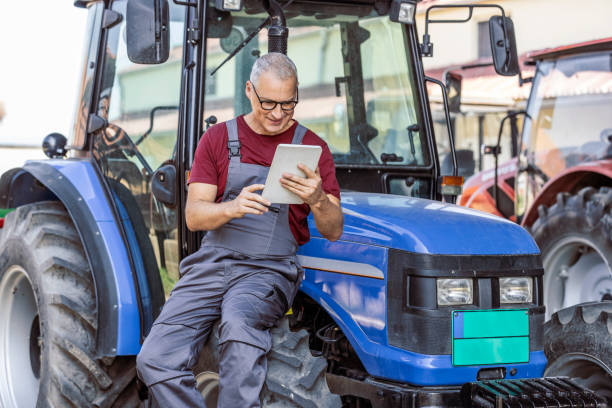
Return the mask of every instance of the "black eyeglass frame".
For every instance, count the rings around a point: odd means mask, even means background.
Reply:
[[[266,100],[262,101],[256,90],[255,86],[251,82],[251,85],[259,102],[262,109],[267,111],[271,111],[275,109],[277,105],[281,105],[281,110],[288,112],[293,111],[297,105],[299,101],[299,90],[296,86],[296,100],[277,102],[279,101]],[[264,107],[263,103],[270,103],[274,104],[273,107],[269,108]],[[282,104],[293,104],[292,108],[284,108]]]

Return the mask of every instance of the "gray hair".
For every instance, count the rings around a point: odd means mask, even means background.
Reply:
[[[276,75],[279,79],[284,80],[293,78],[297,81],[297,68],[291,59],[282,53],[273,52],[262,56],[255,61],[250,74],[250,82],[256,85],[261,74],[265,72],[270,72]]]

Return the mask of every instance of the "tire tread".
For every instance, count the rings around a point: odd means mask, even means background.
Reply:
[[[342,406],[340,396],[331,393],[327,384],[325,374],[327,367],[327,362],[324,357],[315,357],[310,352],[308,341],[309,335],[305,329],[294,332],[290,331],[288,321],[286,317],[279,322],[278,327],[272,330],[273,346],[272,351],[268,355],[269,368],[265,383],[264,400],[263,406],[275,406],[274,401],[282,401],[285,405],[281,404],[277,406],[290,406],[304,408],[329,408]]]
[[[60,201],[25,204],[6,216],[4,228],[0,229],[0,252],[8,240],[17,243],[29,253],[29,257],[34,260],[36,270],[27,272],[33,282],[33,287],[37,294],[41,319],[42,353],[42,368],[38,407],[45,408],[67,407],[88,408],[134,407],[139,405],[135,383],[135,358],[115,358],[109,366],[95,356],[95,348],[98,325],[95,287],[91,271],[78,234],[70,217]]]
[[[564,354],[579,352],[594,355],[612,368],[612,301],[606,302],[593,302],[576,305],[562,310],[553,314],[550,320],[544,325],[545,347],[545,355],[551,364]]]

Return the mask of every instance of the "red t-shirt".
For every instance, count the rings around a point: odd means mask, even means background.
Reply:
[[[204,183],[218,186],[216,202],[220,202],[226,185],[229,163],[227,143],[228,138],[226,123],[219,123],[209,128],[202,137],[197,147],[188,183]],[[251,129],[246,123],[243,116],[238,116],[237,121],[238,132],[241,143],[241,162],[270,167],[277,145],[283,143],[291,143],[297,125],[297,121],[288,129],[280,134],[271,136],[258,134]],[[310,145],[318,145],[322,147],[322,153],[318,164],[324,192],[340,198],[339,186],[335,174],[335,168],[330,150],[325,142],[313,132],[308,129],[301,144]],[[298,244],[302,245],[308,241],[310,237],[307,222],[307,217],[311,208],[306,204],[295,205],[291,204],[289,214],[290,228]]]

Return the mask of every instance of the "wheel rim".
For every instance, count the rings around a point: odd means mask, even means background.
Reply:
[[[544,277],[544,300],[546,307],[546,320],[549,320],[552,314],[561,309],[580,303],[595,301],[600,301],[612,295],[612,275],[606,259],[590,241],[582,237],[574,236],[569,236],[555,243],[544,255],[543,264],[545,272]]]
[[[40,327],[38,323],[38,309],[35,295],[30,281],[24,269],[18,266],[12,266],[6,272],[0,283],[0,371],[0,405],[7,408],[35,408],[38,395],[40,367],[40,347],[39,343]]]
[[[612,369],[600,360],[592,356],[581,353],[569,353],[563,355],[546,369],[545,376],[565,376],[569,377],[578,384],[594,392],[598,395],[606,398],[608,402],[612,402]]]
[[[205,406],[210,407],[216,407],[218,398],[219,386],[219,376],[217,373],[209,371],[199,373],[196,377],[196,387],[201,394],[205,402]]]

